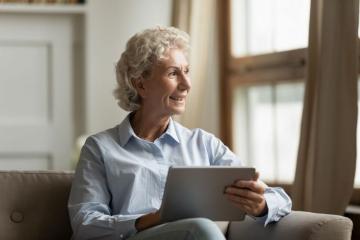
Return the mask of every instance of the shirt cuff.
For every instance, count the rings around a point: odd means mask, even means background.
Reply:
[[[266,203],[268,210],[267,214],[264,215],[259,217],[254,216],[250,215],[249,216],[258,222],[264,224],[266,227],[267,222],[266,224],[267,221],[266,221],[268,217],[269,213],[269,207],[268,207],[266,198],[264,195],[266,202]]]
[[[264,194],[264,196],[268,210],[267,214],[263,216],[259,217],[254,217],[255,220],[259,222],[264,224],[264,226],[267,226],[270,222],[274,221],[273,216],[275,216],[278,210],[278,201],[276,195],[271,188],[266,188]]]
[[[137,218],[133,218],[135,219],[131,219],[124,221],[122,220],[121,222],[119,221],[115,228],[116,234],[120,240],[129,238],[137,233],[137,228],[136,230],[135,223]]]

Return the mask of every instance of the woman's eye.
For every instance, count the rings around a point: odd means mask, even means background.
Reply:
[[[175,72],[171,72],[170,71],[169,76],[176,76],[176,72],[174,71]]]

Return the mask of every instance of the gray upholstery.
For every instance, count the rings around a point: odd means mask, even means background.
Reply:
[[[9,171],[0,171],[0,239],[10,240],[17,239],[37,240],[48,239],[69,239],[71,235],[71,229],[68,218],[67,207],[67,201],[73,174],[66,172],[31,172]],[[350,240],[352,227],[352,222],[347,218],[340,216],[294,211],[289,215],[276,224],[272,224],[265,228],[248,217],[244,222],[234,222],[229,225],[229,239],[234,240],[249,240],[262,239],[273,240],[271,239],[314,240],[320,239],[329,240]],[[226,224],[222,223],[222,228],[226,228]]]
[[[71,183],[73,177],[73,173],[55,172],[8,172],[0,171],[0,239],[9,240],[17,239],[26,240],[38,239],[36,240],[49,239],[58,240],[70,239],[71,235],[71,229],[68,218],[67,204]]]
[[[255,224],[254,220],[248,217],[245,222],[232,222],[229,231],[229,238],[233,240],[248,240],[253,239],[280,240],[284,239],[299,240],[350,240],[353,225],[351,220],[343,216],[296,211],[294,211],[277,223],[269,225],[265,228],[259,224]]]

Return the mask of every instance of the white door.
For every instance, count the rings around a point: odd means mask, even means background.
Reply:
[[[0,13],[0,169],[69,169],[73,139],[73,132],[72,105],[73,101],[72,88],[72,69],[73,65],[72,58],[73,38],[71,17],[65,15],[33,14],[12,14]]]

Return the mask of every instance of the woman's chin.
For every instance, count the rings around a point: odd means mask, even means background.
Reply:
[[[180,115],[184,113],[185,112],[185,108],[184,107],[182,108],[173,108],[172,111],[172,115]]]

